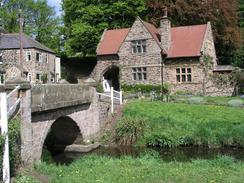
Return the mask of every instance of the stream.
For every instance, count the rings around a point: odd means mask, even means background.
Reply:
[[[244,148],[234,148],[230,147],[218,148],[194,147],[188,147],[166,148],[151,148],[141,147],[125,146],[127,147],[121,146],[115,147],[101,147],[88,153],[78,153],[64,152],[53,155],[53,160],[58,164],[69,164],[75,160],[85,155],[90,154],[102,155],[119,158],[119,157],[127,155],[135,158],[145,154],[155,154],[159,156],[163,160],[168,162],[173,161],[179,161],[181,162],[190,161],[194,159],[213,159],[220,155],[230,156],[240,161],[244,161]]]

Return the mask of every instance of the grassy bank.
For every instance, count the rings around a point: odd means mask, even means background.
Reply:
[[[198,145],[202,145],[211,147],[226,146],[235,146],[244,147],[244,112],[243,108],[235,108],[223,106],[183,104],[177,103],[178,104],[170,103],[141,101],[137,100],[127,104],[124,110],[124,118],[129,116],[134,118],[138,117],[146,119],[146,127],[144,136],[140,138],[138,143],[143,145],[160,146]]]
[[[85,183],[93,183],[97,182],[104,183],[152,183],[175,182],[185,183],[206,182],[230,182],[241,183],[244,179],[244,164],[226,156],[218,157],[213,160],[194,160],[190,162],[165,162],[158,157],[146,155],[139,158],[126,157],[118,158],[112,158],[101,156],[89,155],[91,156],[85,156],[68,166],[58,166],[51,164],[47,164],[43,163],[37,166],[37,170],[49,176],[50,178],[50,183],[58,183],[62,182],[69,183],[76,183],[80,182]]]

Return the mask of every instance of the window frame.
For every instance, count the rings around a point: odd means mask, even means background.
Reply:
[[[5,82],[5,73],[0,73],[0,85],[3,85]]]
[[[38,52],[36,52],[36,61],[40,63],[42,63],[42,53]]]
[[[192,68],[190,67],[177,67],[176,70],[176,82],[179,83],[192,83]]]
[[[4,64],[3,63],[3,60],[2,53],[0,53],[0,65]]]
[[[139,54],[146,53],[147,51],[147,40],[145,39],[138,39],[140,40],[135,40],[131,41],[131,48],[132,54]]]
[[[27,62],[31,62],[32,58],[32,56],[31,51],[26,51],[25,56],[26,56],[25,61]]]
[[[132,70],[132,80],[135,81],[146,81],[147,79],[147,67],[133,67]]]

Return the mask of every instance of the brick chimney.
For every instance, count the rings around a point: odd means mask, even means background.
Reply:
[[[160,29],[161,41],[161,45],[164,51],[167,53],[170,47],[171,41],[171,23],[169,19],[168,20],[168,15],[167,8],[166,7],[164,11],[164,15],[161,19],[160,22]]]

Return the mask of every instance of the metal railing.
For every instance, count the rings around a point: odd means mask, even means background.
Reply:
[[[111,87],[110,93],[106,94],[108,93],[98,93],[97,91],[97,95],[102,96],[109,98],[110,98],[111,102],[111,113],[114,113],[114,102],[115,100],[119,101],[120,106],[121,105],[123,104],[123,100],[122,91],[117,91],[113,89],[115,88]]]
[[[9,118],[13,115],[18,105],[20,104],[21,100],[20,98],[17,99],[11,107],[10,105],[8,110],[8,101],[12,96],[14,93],[19,91],[20,87],[21,86],[17,86],[16,88],[7,95],[7,93],[5,92],[1,92],[0,95],[0,100],[1,116],[0,127],[1,131],[1,135],[5,137],[5,140],[3,148],[3,161],[2,165],[3,175],[2,179],[4,183],[10,183],[10,168],[9,151],[9,147],[8,128],[8,122]]]

